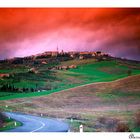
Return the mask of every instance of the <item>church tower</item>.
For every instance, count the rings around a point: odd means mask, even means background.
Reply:
[[[57,53],[59,53],[59,49],[57,44]]]

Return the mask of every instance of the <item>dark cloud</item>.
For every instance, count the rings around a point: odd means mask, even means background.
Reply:
[[[1,8],[0,11],[0,59],[8,57],[23,56],[27,54],[25,51],[30,52],[30,54],[44,50],[46,45],[46,48],[51,50],[58,41],[61,42],[62,49],[71,50],[69,49],[78,50],[95,50],[100,49],[104,51],[109,52],[117,56],[140,60],[139,54],[140,54],[140,17],[140,8],[122,8],[118,9],[108,8],[109,9],[101,8],[71,8],[73,9],[65,8],[35,8],[37,9],[29,8],[16,9]]]

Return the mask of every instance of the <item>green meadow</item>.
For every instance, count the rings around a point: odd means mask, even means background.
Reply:
[[[17,127],[22,126],[22,123],[21,123],[10,118],[11,119],[7,118],[5,121],[5,125],[2,127],[0,127],[0,132],[8,130],[13,129]],[[15,123],[16,121],[16,125],[15,127]]]
[[[21,73],[20,68],[18,68],[18,66],[14,69],[9,70],[5,69],[1,69],[0,72],[1,73],[5,72],[6,74],[7,70],[10,74],[10,72],[15,73],[15,77],[5,78],[4,80],[0,80],[0,83],[9,83],[13,85],[18,88],[35,88],[40,89],[43,91],[35,92],[29,92],[25,93],[21,92],[21,93],[0,92],[0,100],[4,100],[8,99],[19,98],[37,96],[45,95],[49,94],[74,87],[91,83],[100,82],[107,82],[112,81],[129,76],[133,75],[140,74],[139,64],[138,69],[129,67],[130,66],[123,65],[114,60],[97,62],[93,59],[88,59],[86,60],[72,60],[63,62],[59,64],[54,64],[51,66],[62,65],[69,65],[73,64],[77,65],[77,68],[65,70],[50,70],[46,69],[51,65],[44,65],[38,66],[35,68],[39,71],[38,72],[37,74],[27,72],[27,67],[24,68],[23,66],[21,67],[22,71]]]

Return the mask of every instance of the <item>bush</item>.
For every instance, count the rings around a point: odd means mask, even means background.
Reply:
[[[0,113],[0,127],[2,127],[6,119],[6,115],[5,117],[3,113]]]
[[[118,123],[117,125],[116,132],[130,132],[129,126],[127,124],[123,123]]]
[[[105,117],[102,117],[98,118],[99,123],[105,124],[107,119]]]
[[[132,71],[130,70],[127,71],[128,76],[131,76],[132,75]]]

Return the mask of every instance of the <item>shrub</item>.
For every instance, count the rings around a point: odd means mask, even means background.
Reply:
[[[0,127],[2,127],[4,122],[5,122],[6,118],[3,114],[4,113],[0,113]]]
[[[107,119],[105,117],[101,117],[98,119],[99,123],[105,124]]]
[[[129,126],[127,124],[123,123],[118,123],[116,128],[116,132],[130,132]]]
[[[130,70],[127,71],[128,76],[131,76],[132,75],[132,71]]]

